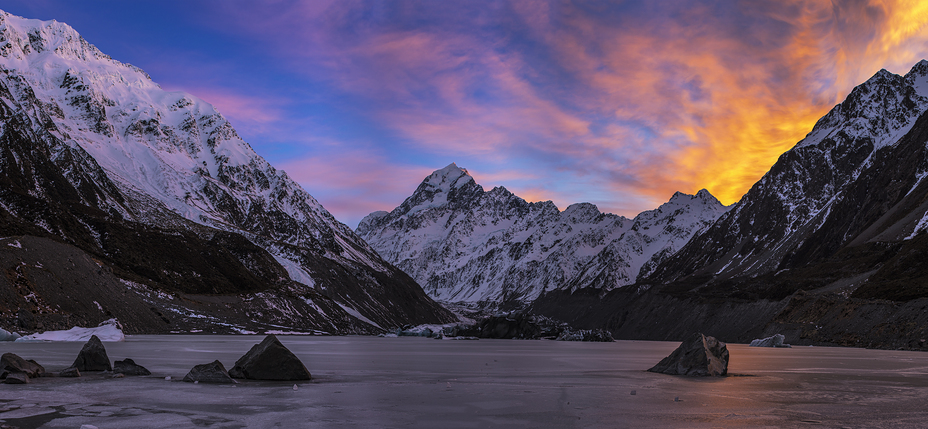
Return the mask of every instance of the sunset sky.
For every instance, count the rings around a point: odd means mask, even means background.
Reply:
[[[30,0],[20,2],[0,1],[0,9],[25,17],[66,22],[112,58],[141,67],[166,89],[187,91],[217,106],[258,153],[299,182],[341,221],[353,227],[369,212],[397,207],[430,172],[455,161],[487,188],[501,185],[529,201],[552,200],[562,209],[574,202],[592,202],[604,211],[630,216],[659,205],[677,191],[693,193],[705,187],[727,205],[737,201],[768,168],[854,87],[882,68],[901,74],[928,55],[928,1],[617,1],[613,2],[345,1],[106,1]]]

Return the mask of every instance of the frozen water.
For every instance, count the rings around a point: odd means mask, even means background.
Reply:
[[[438,341],[419,337],[390,338],[284,336],[280,340],[302,360],[315,378],[305,383],[244,381],[236,386],[176,382],[193,366],[216,359],[230,365],[263,337],[257,336],[172,336],[128,336],[124,342],[105,344],[111,359],[131,358],[152,371],[153,376],[112,379],[92,374],[78,379],[40,378],[27,385],[0,385],[0,421],[17,427],[78,428],[86,424],[106,428],[380,427],[449,428],[540,427],[686,427],[690,428],[803,427],[816,423],[828,427],[918,427],[928,419],[923,400],[928,394],[928,353],[816,347],[756,348],[730,343],[729,378],[689,378],[650,373],[644,371],[676,348],[679,343],[619,341],[614,343],[579,343],[521,340]],[[67,342],[0,343],[1,350],[37,360],[53,373],[71,364],[82,344]]]

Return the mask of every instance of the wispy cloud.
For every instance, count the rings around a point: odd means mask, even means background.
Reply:
[[[784,152],[810,131],[814,122],[858,84],[883,67],[901,73],[928,53],[928,5],[919,1],[825,1],[799,0],[756,2],[731,0],[707,3],[680,1],[609,4],[546,2],[278,2],[271,8],[226,5],[224,17],[236,23],[232,28],[255,37],[292,72],[328,89],[327,100],[350,109],[377,129],[363,139],[367,148],[376,147],[383,155],[381,161],[407,173],[392,174],[390,180],[412,180],[396,186],[411,188],[428,172],[452,160],[467,160],[472,170],[486,172],[521,171],[535,182],[511,180],[527,199],[554,199],[560,204],[588,200],[627,215],[652,208],[678,190],[691,193],[706,187],[727,204],[736,201]],[[363,153],[351,157],[331,156],[288,168],[318,194],[328,185],[360,198],[382,196],[383,183],[357,177],[336,183],[306,169],[323,167],[352,172]],[[382,203],[352,203],[358,210]],[[349,150],[368,150],[354,145]]]

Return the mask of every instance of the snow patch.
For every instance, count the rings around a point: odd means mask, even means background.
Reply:
[[[50,331],[24,336],[15,340],[20,342],[37,341],[63,341],[86,342],[95,334],[102,342],[119,342],[125,340],[125,336],[120,325],[116,319],[110,319],[101,323],[98,327],[92,328],[88,328],[74,327],[68,330],[60,331]]]

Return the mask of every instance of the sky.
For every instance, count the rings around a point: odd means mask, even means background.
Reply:
[[[550,2],[512,1],[295,1],[181,0],[135,1],[0,0],[0,9],[23,17],[66,22],[112,58],[140,67],[165,89],[186,91],[214,104],[258,154],[299,182],[338,219],[354,228],[367,213],[398,207],[428,174],[453,162],[466,169],[486,189],[501,185],[528,201],[553,200],[562,210],[574,202],[592,202],[602,211],[629,216],[657,207],[678,191],[692,194],[705,188],[727,205],[735,202],[789,149],[811,130],[815,122],[857,86],[882,68],[902,75],[928,54],[928,2],[917,0],[626,1]]]

